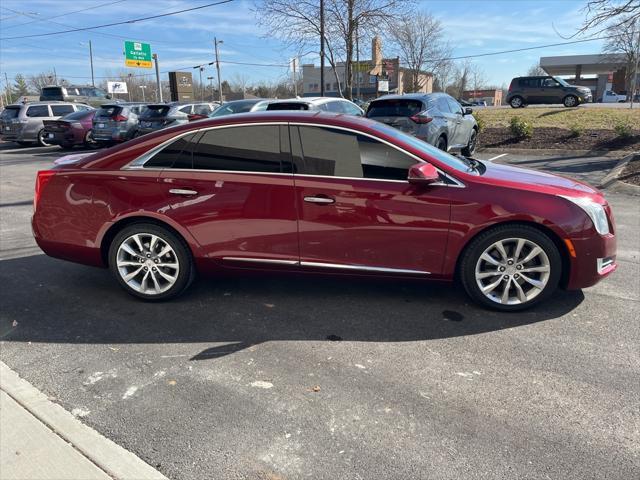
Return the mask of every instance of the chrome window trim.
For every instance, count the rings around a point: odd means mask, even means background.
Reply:
[[[245,263],[253,263],[272,264],[318,268],[336,269],[354,271],[365,271],[381,273],[406,274],[431,275],[431,272],[419,270],[401,269],[360,265],[332,264],[334,263],[316,262],[290,260],[272,259],[245,257],[222,257],[222,261],[229,261]]]
[[[121,170],[137,169],[145,169],[144,164],[166,146],[179,139],[185,136],[213,130],[237,127],[281,125],[296,126],[311,126],[321,128],[327,128],[340,130],[362,135],[385,144],[414,159],[419,163],[428,163],[427,161],[385,140],[365,132],[345,127],[305,122],[261,122],[242,124],[232,124],[206,127],[195,130],[191,130],[182,133],[163,142],[147,152],[136,158],[121,168]],[[377,181],[399,183],[409,183],[408,180],[396,180],[378,179],[355,177],[343,177],[293,173],[294,176],[301,176],[321,178],[332,178],[350,180],[358,180]],[[160,168],[173,171],[202,171],[218,173],[240,173],[256,175],[279,175],[288,173],[238,171],[224,170],[192,169],[172,169]],[[429,184],[435,186],[442,186],[454,188],[466,188],[465,184],[450,174],[441,170],[440,168],[435,167],[437,171],[450,181],[455,183],[449,184],[441,182],[436,182]],[[159,167],[151,167],[148,169],[155,168]]]

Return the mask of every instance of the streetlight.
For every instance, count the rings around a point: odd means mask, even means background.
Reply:
[[[223,44],[222,40],[218,41],[215,36],[214,39],[214,47],[216,60],[215,60],[217,72],[218,81],[219,99],[221,105],[223,101],[221,81],[220,68],[219,56],[218,45]]]
[[[145,85],[140,85],[139,87],[142,91],[143,102],[146,102],[145,97],[145,89],[148,87]]]
[[[95,88],[94,69],[93,65],[92,44],[90,39],[88,42],[89,49],[90,63],[91,70],[92,86],[94,86]],[[83,46],[87,45],[87,43],[82,42],[78,43]]]

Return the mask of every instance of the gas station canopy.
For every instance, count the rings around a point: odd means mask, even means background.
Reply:
[[[625,67],[626,63],[624,54],[596,54],[592,55],[580,55],[566,56],[540,57],[540,66],[550,75],[569,75],[573,76],[603,74],[617,71]]]

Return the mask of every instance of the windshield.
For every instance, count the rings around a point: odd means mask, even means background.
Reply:
[[[95,115],[95,118],[109,118],[118,114],[122,111],[122,108],[118,106],[102,106],[102,107],[98,109]]]
[[[6,120],[9,119],[17,118],[19,115],[20,107],[6,107],[0,114],[0,119]]]
[[[410,117],[419,113],[425,109],[421,101],[417,100],[399,99],[390,99],[388,100],[380,100],[372,102],[369,107],[366,116],[370,118],[377,117]]]
[[[399,130],[381,123],[376,123],[372,127],[385,134],[403,142],[422,152],[427,156],[433,158],[458,171],[465,172],[469,171],[470,164],[464,161],[462,158],[453,156],[448,153],[441,150],[430,144],[423,141],[412,135],[407,134]]]
[[[566,87],[572,86],[563,79],[558,77],[551,77],[555,80],[563,86]]]

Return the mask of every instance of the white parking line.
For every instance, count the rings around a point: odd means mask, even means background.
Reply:
[[[490,162],[502,157],[508,155],[507,153],[503,153],[503,154],[498,155],[487,160],[487,161],[491,161]]]

